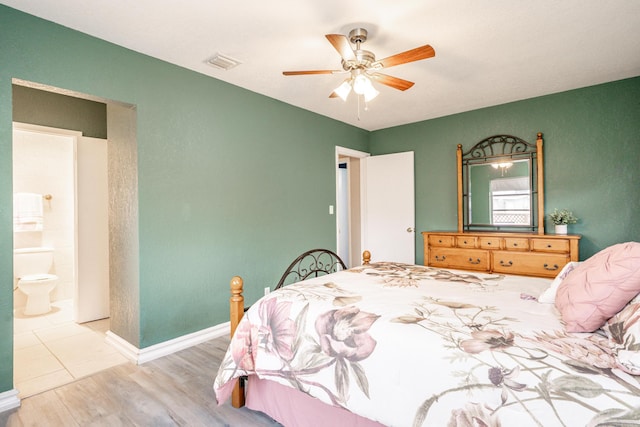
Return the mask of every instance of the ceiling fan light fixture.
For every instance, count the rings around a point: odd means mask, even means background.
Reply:
[[[356,94],[360,95],[364,95],[368,88],[372,86],[371,81],[366,76],[362,74],[358,74],[353,80],[353,89]]]
[[[343,101],[346,101],[348,96],[351,91],[351,83],[350,79],[346,79],[340,86],[334,90],[334,93],[340,97]]]
[[[507,169],[514,165],[513,164],[512,162],[504,161],[503,162],[493,163],[492,162],[492,167],[495,169],[499,169],[497,168],[503,169]]]
[[[375,88],[370,82],[370,84],[366,89],[364,95],[363,93],[365,102],[369,102],[375,98],[379,95],[379,91],[375,89]]]
[[[435,56],[435,50],[429,45],[425,45],[377,60],[373,52],[362,49],[362,44],[367,40],[368,34],[367,30],[362,28],[355,28],[350,32],[348,37],[341,34],[326,34],[325,37],[341,57],[342,70],[350,74],[350,78],[344,81],[330,94],[328,98],[339,98],[346,101],[352,89],[356,94],[358,103],[358,120],[361,100],[365,102],[365,112],[367,108],[367,103],[378,96],[380,92],[373,86],[373,80],[380,84],[402,91],[406,91],[413,86],[413,82],[385,74],[379,73],[382,69],[430,58]],[[283,71],[283,75],[288,76],[329,74],[343,74],[340,70],[323,69],[323,70]],[[351,45],[355,44],[355,48]]]
[[[365,102],[369,102],[379,95],[379,91],[375,89],[371,80],[369,77],[363,74],[358,74],[353,80],[353,89],[355,93],[359,95],[363,95]]]

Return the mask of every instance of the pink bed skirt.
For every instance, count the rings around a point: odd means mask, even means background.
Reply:
[[[247,382],[246,401],[246,406],[250,409],[263,412],[281,424],[286,427],[322,427],[331,426],[338,427],[342,426],[349,427],[385,427],[379,423],[352,413],[344,409],[326,404],[321,401],[296,390],[271,381],[261,379],[252,375]]]

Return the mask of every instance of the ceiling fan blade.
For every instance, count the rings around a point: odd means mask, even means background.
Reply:
[[[339,97],[336,93],[335,91],[333,92],[329,95],[329,98],[335,98]]]
[[[435,50],[429,45],[425,45],[420,47],[416,48],[394,55],[388,57],[380,60],[372,64],[374,66],[379,64],[386,68],[402,64],[425,59],[430,58],[435,56]]]
[[[395,77],[383,74],[377,73],[373,73],[371,76],[375,81],[399,90],[404,91],[410,88],[414,85],[414,82],[409,81]]]
[[[283,71],[283,75],[287,76],[298,75],[307,75],[326,74],[330,74],[339,73],[343,71],[337,70],[307,70],[305,71]]]
[[[356,56],[346,36],[339,34],[327,34],[326,37],[333,46],[339,53],[343,60],[348,61],[356,61]]]

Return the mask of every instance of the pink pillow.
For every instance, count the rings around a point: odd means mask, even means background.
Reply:
[[[599,252],[582,263],[571,272],[562,282],[558,288],[555,303],[560,312],[567,332],[592,332],[603,326],[605,322],[617,313],[632,299],[640,292],[640,243],[634,242],[628,242],[611,246]]]

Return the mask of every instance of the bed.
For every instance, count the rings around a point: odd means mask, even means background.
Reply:
[[[285,426],[341,425],[358,426],[618,426],[640,425],[640,243],[629,242],[612,246],[581,263],[571,262],[553,279],[456,270],[388,262],[365,262],[362,266],[312,278],[283,287],[260,299],[244,313],[242,302],[242,280],[236,276],[231,283],[232,339],[213,386],[220,405],[231,397],[235,407],[244,403],[244,380],[247,376],[246,406],[266,413]]]

